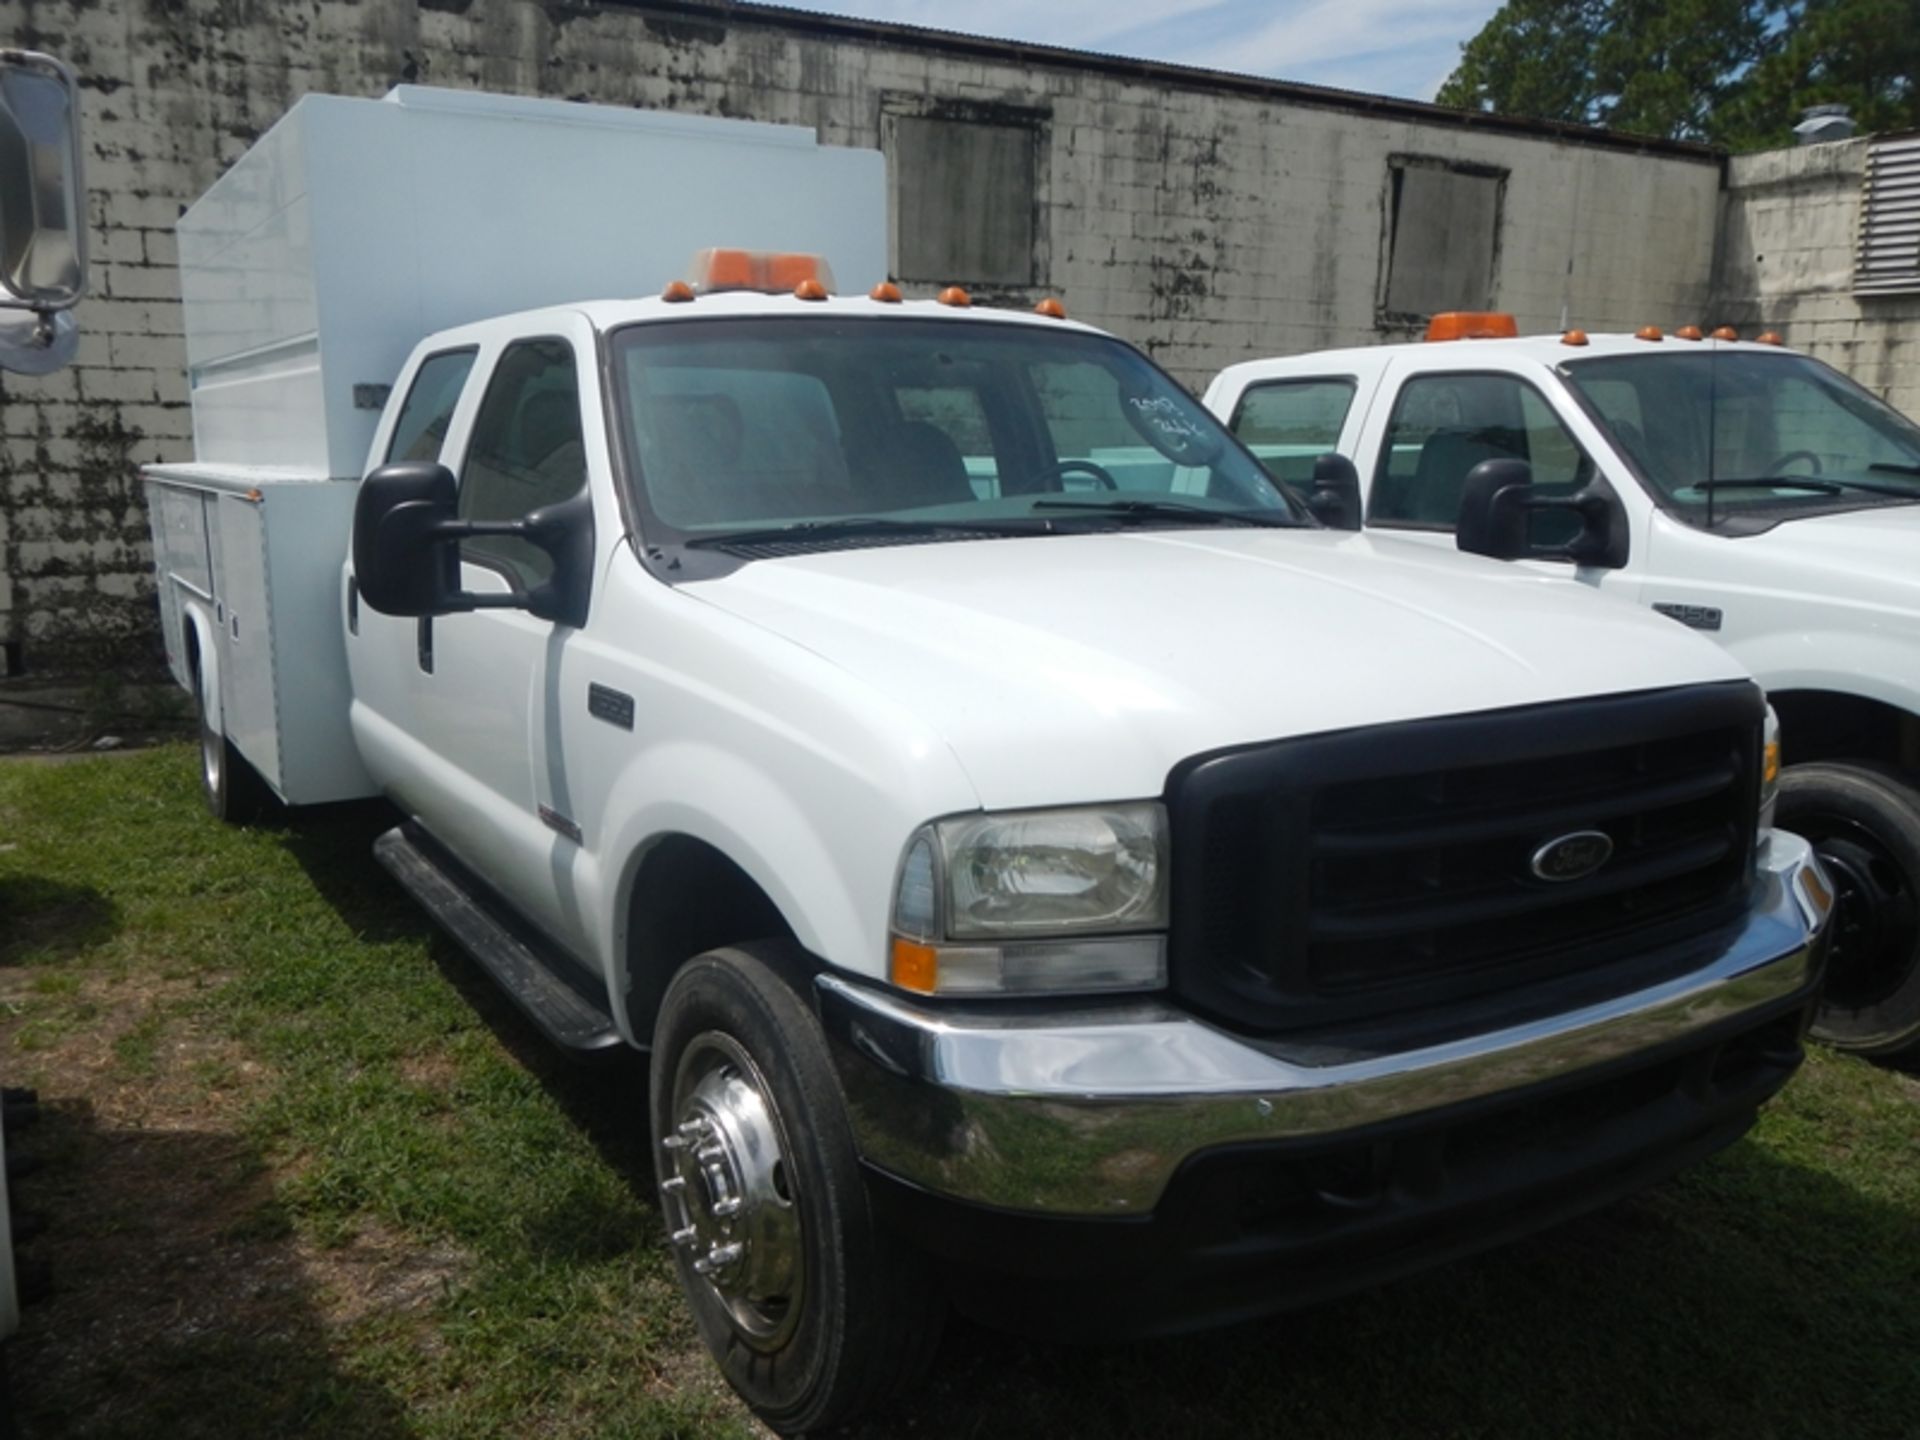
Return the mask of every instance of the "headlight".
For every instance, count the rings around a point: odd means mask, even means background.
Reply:
[[[1762,773],[1758,827],[1759,836],[1764,839],[1773,827],[1779,789],[1781,762],[1780,726],[1773,708],[1770,704],[1767,708],[1763,736]]]
[[[897,986],[930,994],[1080,993],[1158,988],[1165,980],[1165,933],[1168,913],[1168,843],[1165,810],[1156,802],[966,816],[930,824],[915,833],[903,856],[895,891],[889,976]]]

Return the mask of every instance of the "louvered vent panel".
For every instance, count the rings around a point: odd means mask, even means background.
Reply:
[[[1893,294],[1920,293],[1920,134],[1877,142],[1869,151],[1854,287],[1859,294]]]

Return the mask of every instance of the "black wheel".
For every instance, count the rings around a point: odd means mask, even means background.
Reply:
[[[232,825],[254,822],[272,813],[278,801],[253,767],[213,725],[201,669],[194,666],[194,691],[200,738],[200,774],[203,797],[211,815]]]
[[[661,1005],[651,1059],[651,1115],[662,1207],[684,1291],[707,1345],[728,1381],[765,1423],[784,1434],[831,1430],[916,1382],[934,1355],[946,1306],[921,1257],[876,1223],[857,1159],[844,1098],[819,1025],[801,997],[802,972],[791,946],[759,945],[709,952],[677,973]]]
[[[1783,773],[1777,816],[1779,827],[1809,839],[1825,865],[1836,889],[1832,955],[1814,1036],[1837,1048],[1881,1060],[1920,1050],[1920,796],[1906,780],[1885,770],[1859,765],[1818,763],[1790,767]]]

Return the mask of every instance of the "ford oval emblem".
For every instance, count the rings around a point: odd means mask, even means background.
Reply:
[[[1602,868],[1613,855],[1613,843],[1608,835],[1595,829],[1560,836],[1544,843],[1532,855],[1530,868],[1535,876],[1549,882],[1571,882],[1590,876]]]

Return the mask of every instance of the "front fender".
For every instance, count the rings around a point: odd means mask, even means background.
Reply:
[[[1727,648],[1769,692],[1819,690],[1874,700],[1910,714],[1920,715],[1920,647],[1897,635],[1875,633],[1863,628],[1840,630],[1776,631],[1730,642]]]
[[[842,971],[874,979],[884,973],[887,917],[894,867],[914,826],[936,815],[976,805],[970,789],[893,806],[877,803],[888,786],[866,778],[811,776],[815,791],[840,783],[845,787],[839,803],[796,793],[794,782],[714,744],[682,739],[652,747],[620,774],[608,798],[606,815],[619,818],[605,836],[607,903],[601,905],[599,946],[610,994],[622,994],[628,945],[629,902],[637,876],[653,848],[671,837],[686,837],[705,843],[731,860],[770,898],[804,948]]]

